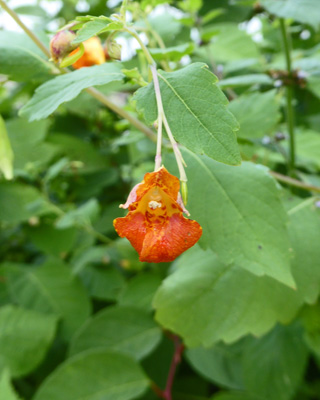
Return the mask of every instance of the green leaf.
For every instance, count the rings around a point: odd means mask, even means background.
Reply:
[[[8,75],[11,80],[19,81],[23,82],[34,79],[37,80],[49,77],[53,71],[53,65],[43,58],[43,54],[37,47],[28,37],[26,34],[9,31],[0,31],[0,74]]]
[[[209,40],[214,33],[215,37],[215,41],[208,46],[210,54],[212,54],[215,62],[227,62],[245,59],[258,59],[260,56],[257,45],[247,33],[243,30],[239,29],[238,25],[230,23],[219,24],[209,25],[204,28],[202,36],[202,40]]]
[[[299,133],[299,130],[295,136],[297,152],[296,150],[297,156],[297,163],[303,167],[309,167],[320,171],[320,133],[315,131],[309,130],[301,130]]]
[[[288,323],[295,315],[301,303],[295,291],[273,279],[266,276],[258,277],[235,265],[224,265],[210,250],[204,251],[196,246],[179,259],[176,271],[165,280],[154,298],[154,306],[156,310],[156,320],[164,327],[182,336],[187,346],[194,347],[202,345],[207,348],[220,340],[227,342],[232,342],[250,333],[256,336],[260,336],[272,328],[276,322]]]
[[[135,307],[151,311],[152,307],[152,300],[156,291],[161,283],[161,277],[152,273],[147,273],[138,275],[130,280],[128,284],[119,297],[119,304],[125,306],[133,305]]]
[[[48,128],[48,121],[36,121],[29,123],[25,118],[15,118],[7,121],[8,134],[10,139],[15,157],[14,158],[14,167],[16,173],[25,174],[24,170],[31,171],[46,166],[56,154],[58,150],[57,146],[50,143],[45,142],[45,140]]]
[[[307,348],[303,340],[303,331],[301,327],[296,325],[286,327],[278,326],[268,334],[259,339],[253,338],[248,338],[243,355],[243,375],[245,387],[247,391],[266,400],[273,398],[279,400],[287,400],[291,399],[300,384],[304,374],[306,366],[308,354]]]
[[[288,213],[289,217],[289,231],[290,239],[294,254],[292,262],[292,271],[294,278],[297,283],[297,292],[305,302],[313,304],[319,296],[320,290],[320,272],[317,266],[320,258],[320,248],[319,244],[320,230],[320,210],[315,208],[313,198],[302,201],[303,200],[293,199],[291,195],[287,203],[289,207]]]
[[[46,313],[51,313],[60,317],[62,321],[61,332],[64,338],[68,340],[73,334],[84,322],[88,317],[91,310],[91,306],[86,292],[83,286],[76,277],[73,276],[69,268],[62,261],[49,261],[45,264],[35,268],[30,268],[26,265],[13,264],[9,263],[5,264],[10,296],[14,302],[26,308]]]
[[[194,49],[194,44],[192,43],[186,43],[180,45],[169,47],[164,48],[166,49],[157,48],[153,49],[149,49],[149,51],[153,58],[156,60],[170,59],[170,61],[174,61],[176,62],[180,60],[184,55],[187,55],[192,53]]]
[[[11,383],[10,378],[10,374],[8,369],[6,369],[2,372],[2,376],[0,373],[0,393],[4,400],[18,400],[20,399],[16,393]]]
[[[9,368],[11,376],[16,377],[24,376],[34,370],[42,361],[54,337],[56,325],[56,317],[9,305],[0,308],[0,371],[4,368]]]
[[[236,121],[226,107],[228,103],[226,98],[216,84],[218,79],[210,72],[205,64],[195,63],[175,72],[169,72],[158,71],[161,92],[165,113],[172,132],[177,140],[195,153],[204,153],[216,160],[227,164],[236,165],[240,164],[241,160],[237,144],[235,132],[238,128]],[[138,90],[134,96],[137,103],[137,109],[144,114],[146,121],[151,124],[157,119],[157,110],[153,83]]]
[[[19,223],[28,220],[31,216],[36,215],[41,213],[41,210],[34,212],[30,207],[31,204],[39,199],[45,206],[45,202],[42,198],[40,192],[33,187],[25,184],[16,183],[2,182],[0,185],[0,220],[4,222],[11,223]],[[23,196],[20,194],[23,193]]]
[[[14,156],[11,145],[8,135],[6,127],[6,126],[0,114],[0,170],[3,174],[6,179],[11,180],[13,177],[13,160]]]
[[[264,93],[257,92],[241,96],[232,101],[229,106],[229,109],[237,119],[240,125],[240,129],[237,135],[244,138],[260,138],[273,132],[281,116],[279,109],[280,105],[276,98],[276,92],[272,90]]]
[[[190,364],[194,369],[197,372],[202,376],[211,382],[232,389],[243,389],[241,361],[242,353],[242,342],[233,345],[217,344],[213,347],[209,349],[200,348],[188,349],[186,353],[186,356]]]
[[[265,167],[247,162],[236,168],[225,165],[214,161],[205,156],[198,156],[188,151],[184,151],[183,155],[188,165],[188,185],[189,199],[188,208],[193,219],[197,220],[203,228],[203,234],[199,244],[209,247],[227,264],[233,263],[257,275],[267,275],[285,284],[294,287],[294,282],[290,270],[290,246],[286,223],[287,217],[280,199],[280,191],[275,181],[269,174]],[[170,165],[174,165],[173,161]]]
[[[76,209],[68,212],[63,215],[56,223],[56,227],[59,229],[64,229],[69,228],[75,226],[81,226],[90,225],[94,219],[98,216],[100,208],[97,199],[91,199],[87,201],[87,202]]]
[[[320,22],[319,8],[319,4],[318,0],[262,0],[261,5],[266,8],[269,13],[274,14],[279,17],[286,18],[291,18],[299,22],[309,24],[316,29],[318,29]]]
[[[86,350],[97,348],[102,348],[116,351],[127,354],[138,360],[142,359],[151,352],[159,344],[161,337],[161,331],[147,312],[133,307],[121,307],[117,306],[107,308],[101,311],[85,323],[81,329],[75,335],[71,343],[70,350],[70,354],[73,355]]]
[[[20,111],[20,115],[25,116],[31,121],[45,118],[57,109],[60,104],[71,100],[77,96],[84,89],[96,85],[105,85],[117,81],[121,81],[124,76],[121,72],[122,65],[118,63],[107,63],[87,68],[82,68],[76,71],[63,75],[57,77],[45,83],[36,89],[36,91],[33,97]]]
[[[95,20],[85,23],[77,32],[77,36],[73,41],[74,44],[77,44],[89,39],[93,36],[98,35],[104,32],[112,30],[121,30],[123,27],[123,23],[119,21],[116,21],[110,22],[106,20]]]
[[[213,396],[211,400],[261,400],[261,399],[260,395],[259,397],[253,396],[247,393],[241,392],[228,392],[223,393],[220,393],[214,396]]]
[[[84,352],[66,361],[46,379],[35,395],[34,400],[61,400],[62,398],[76,400],[129,400],[137,398],[145,392],[148,386],[148,381],[139,365],[128,356],[121,354],[104,350],[94,350],[96,351]]]
[[[253,85],[273,85],[273,80],[268,75],[262,74],[250,74],[246,75],[234,76],[232,77],[220,80],[219,85],[222,89],[230,87],[252,86]]]

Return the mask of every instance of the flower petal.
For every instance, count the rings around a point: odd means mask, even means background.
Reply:
[[[156,225],[149,229],[145,237],[140,255],[140,261],[151,262],[168,262],[172,261],[182,253],[194,245],[198,241],[202,234],[202,228],[196,221],[187,219],[179,213],[176,213],[171,216],[165,225]]]
[[[116,231],[120,237],[125,237],[129,240],[131,244],[140,255],[142,249],[143,243],[147,230],[145,220],[145,216],[141,213],[136,212],[132,213],[129,212],[128,216],[121,218],[116,218],[113,223]]]

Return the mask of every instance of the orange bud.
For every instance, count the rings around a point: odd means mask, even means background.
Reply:
[[[97,37],[93,37],[83,42],[84,48],[84,52],[83,56],[72,65],[75,69],[79,69],[83,67],[90,67],[88,66],[103,64],[106,60],[105,54],[100,39]],[[79,51],[79,49],[75,49],[70,55],[72,55]]]

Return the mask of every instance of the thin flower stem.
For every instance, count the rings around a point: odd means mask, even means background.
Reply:
[[[320,187],[308,184],[305,183],[290,177],[281,174],[273,171],[269,171],[270,175],[271,175],[276,179],[281,182],[285,183],[291,186],[297,187],[302,189],[305,190],[313,192],[320,193]]]
[[[95,88],[91,87],[86,89],[89,94],[98,100],[113,111],[122,117],[127,120],[134,126],[143,133],[154,142],[156,141],[156,136],[154,132],[144,124],[136,118],[131,115],[126,111],[121,108],[112,102],[102,93]],[[42,51],[49,59],[51,55],[47,48],[31,30],[22,22],[17,14],[2,0],[0,0],[0,4],[4,10],[8,13],[23,30],[30,38]],[[59,69],[61,73],[71,72],[66,69]]]
[[[293,101],[293,89],[291,85],[286,86],[286,113],[287,123],[289,134],[290,140],[289,142],[290,146],[289,151],[288,166],[289,174],[292,175],[294,174],[295,166],[295,144],[294,121],[294,112],[292,103]],[[285,53],[286,65],[288,76],[291,77],[292,75],[291,50],[291,39],[286,27],[285,20],[282,18],[280,18],[280,25],[284,49]]]
[[[288,214],[290,215],[294,214],[302,209],[303,209],[309,206],[310,205],[315,203],[316,197],[311,197],[301,202],[301,203],[294,207],[289,210],[288,209]]]
[[[152,73],[157,104],[158,110],[158,115],[161,116],[174,152],[178,167],[180,175],[180,180],[183,182],[187,182],[187,179],[183,164],[183,159],[177,143],[174,138],[164,112],[161,94],[160,87],[156,67],[153,63],[150,67]]]
[[[162,159],[161,153],[162,147],[162,115],[161,112],[158,116],[158,121],[157,119],[158,126],[157,143],[157,147],[155,159],[155,171],[156,171],[161,167]]]

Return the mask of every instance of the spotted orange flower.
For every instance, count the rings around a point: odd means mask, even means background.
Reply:
[[[84,54],[72,65],[75,69],[79,69],[83,67],[87,67],[95,65],[103,64],[106,60],[106,58],[104,50],[100,40],[98,37],[93,37],[83,42],[84,48]],[[74,54],[79,51],[79,47],[69,54],[70,56]]]
[[[140,261],[157,263],[160,262],[169,262],[194,245],[200,239],[202,232],[202,228],[196,221],[188,219],[183,216],[183,212],[189,215],[183,204],[179,191],[180,187],[180,183],[178,178],[172,175],[162,166],[158,171],[146,174],[143,181],[132,189],[127,201],[121,208],[128,208],[129,212],[126,217],[114,219],[114,226],[120,237],[126,237],[138,253]]]

